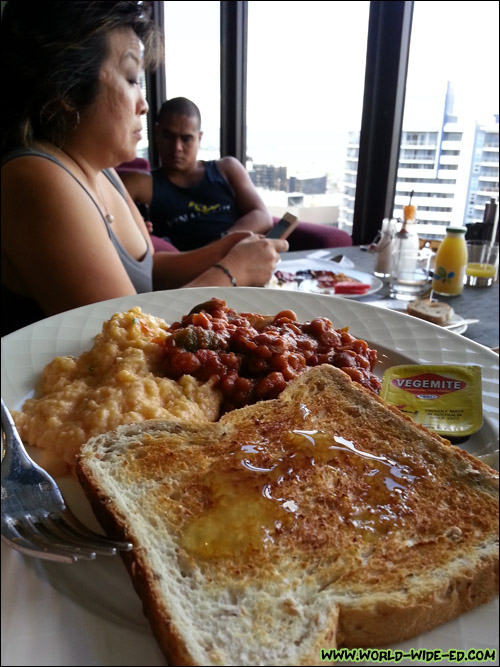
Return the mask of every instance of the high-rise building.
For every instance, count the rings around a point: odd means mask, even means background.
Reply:
[[[249,174],[252,181],[257,188],[266,188],[272,190],[279,190],[288,191],[287,167],[277,167],[273,165],[255,164],[251,164],[251,168],[249,170]]]
[[[482,222],[486,204],[493,198],[498,198],[499,188],[499,116],[496,114],[495,121],[488,125],[477,125],[475,129],[472,154],[472,164],[466,203],[465,224]]]
[[[453,113],[453,93],[448,85],[442,112],[435,115],[434,119],[410,120],[402,132],[393,215],[396,219],[401,217],[403,208],[411,200],[417,208],[418,233],[431,239],[444,236],[446,225],[462,226],[469,223],[482,221],[485,205],[493,198],[498,198],[499,184],[499,143],[498,116],[488,125],[476,122],[461,122]],[[339,213],[339,227],[348,231],[352,229],[359,148],[359,132],[354,132],[349,135],[343,190],[343,199]]]
[[[276,167],[272,165],[250,164],[249,173],[251,180],[257,188],[272,190],[277,190],[290,193],[298,193],[303,195],[326,194],[327,190],[327,174],[314,177],[303,177],[292,175],[287,175],[288,170],[287,167]]]

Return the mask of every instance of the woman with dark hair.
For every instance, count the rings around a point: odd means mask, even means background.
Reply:
[[[2,88],[8,97],[2,106],[2,286],[3,334],[52,314],[102,300],[147,291],[185,286],[236,285],[264,285],[270,277],[280,253],[288,248],[286,241],[270,241],[242,231],[229,234],[209,246],[185,253],[154,252],[144,221],[112,167],[134,159],[141,134],[141,116],[149,111],[138,81],[142,67],[157,64],[161,50],[161,37],[145,10],[147,3],[86,1],[27,3],[7,2],[2,17]]]

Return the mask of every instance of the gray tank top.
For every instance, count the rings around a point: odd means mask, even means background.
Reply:
[[[146,244],[147,248],[144,257],[140,260],[135,260],[124,248],[115,235],[110,225],[103,214],[100,207],[95,199],[83,183],[78,180],[67,167],[56,158],[50,154],[43,151],[27,148],[21,148],[13,151],[2,157],[2,166],[8,162],[18,157],[27,156],[38,156],[50,160],[63,168],[82,188],[88,195],[95,205],[105,225],[111,242],[117,252],[120,259],[137,293],[144,293],[153,291],[152,273],[153,269],[153,257],[147,243]],[[113,173],[106,169],[102,171],[108,179],[121,195],[125,198],[123,186],[115,177]]]

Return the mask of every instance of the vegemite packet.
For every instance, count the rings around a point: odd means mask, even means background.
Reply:
[[[424,426],[456,443],[463,441],[482,427],[482,408],[481,367],[473,365],[398,365],[390,368],[384,373],[380,395],[385,401],[397,407],[415,422]]]

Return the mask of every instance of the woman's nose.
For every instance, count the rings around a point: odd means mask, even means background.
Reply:
[[[139,88],[140,92],[139,105],[139,115],[143,115],[147,113],[149,109],[149,106],[147,101],[143,93],[142,88]]]

